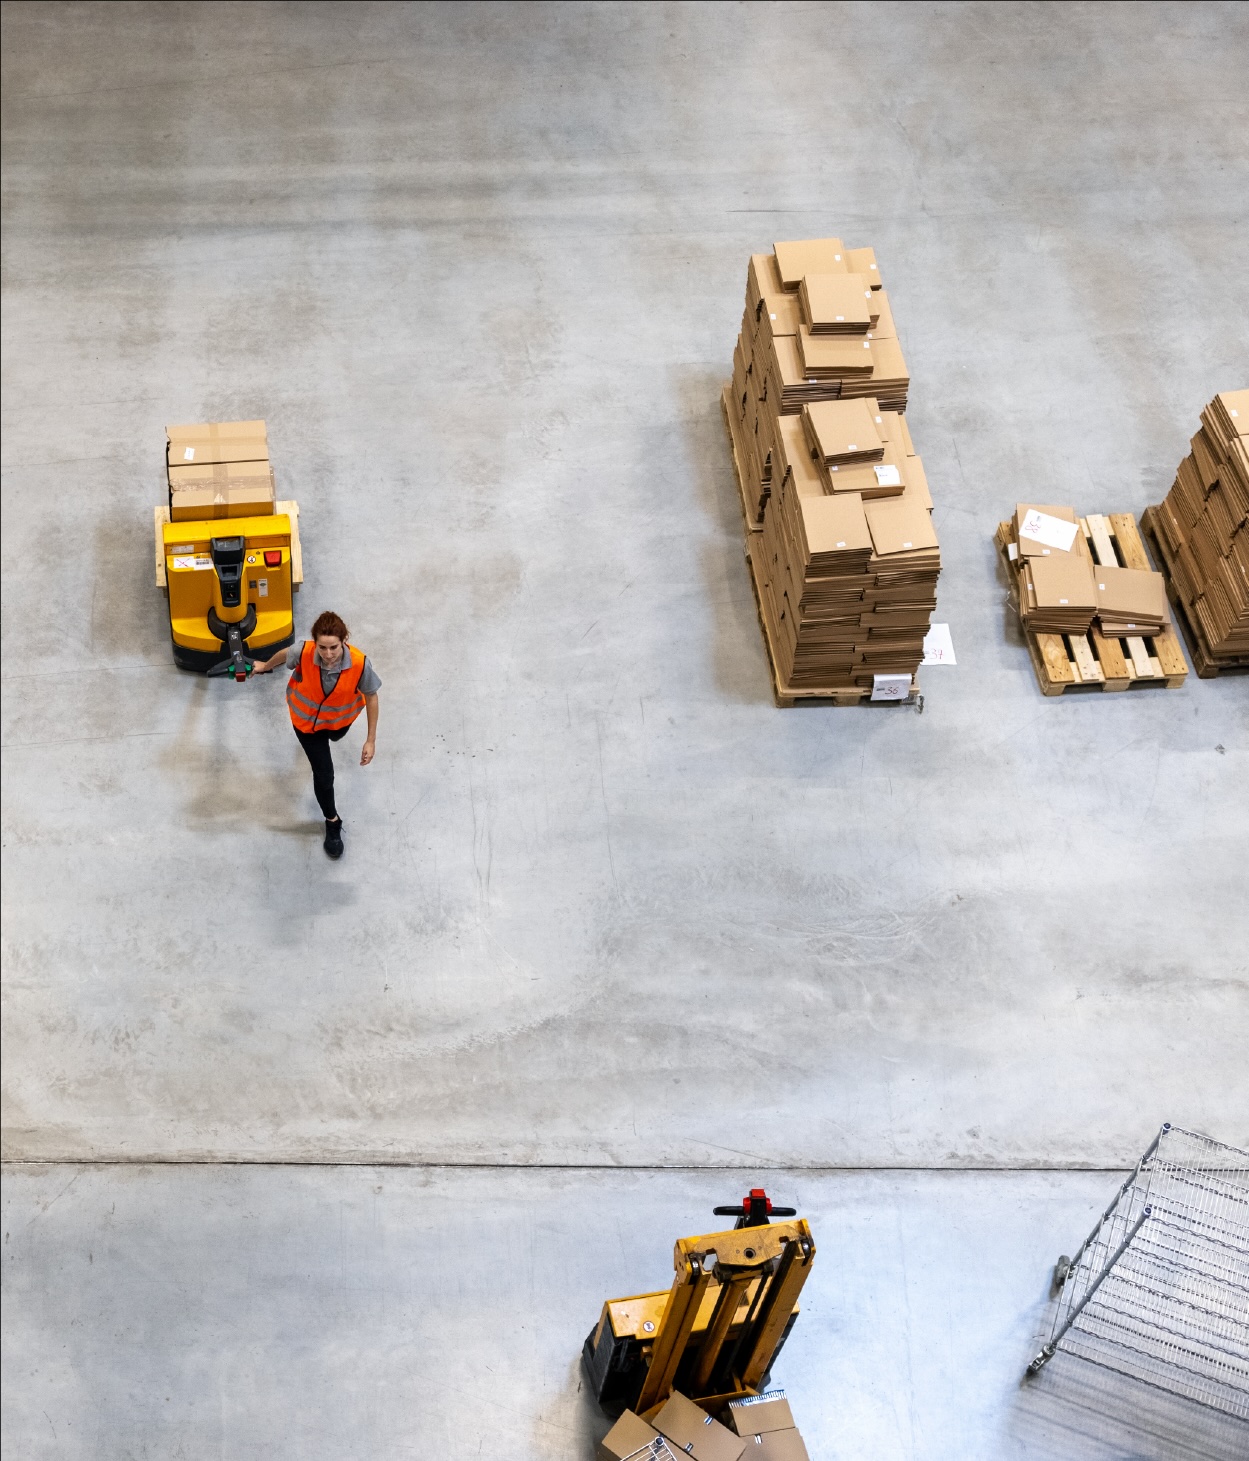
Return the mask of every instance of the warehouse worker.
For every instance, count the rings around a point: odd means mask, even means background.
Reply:
[[[360,763],[364,767],[374,758],[380,680],[364,653],[348,643],[348,628],[340,616],[329,610],[319,615],[312,627],[312,639],[283,651],[254,666],[255,673],[268,673],[284,661],[292,672],[285,695],[296,735],[312,767],[314,791],[326,822],[324,848],[328,856],[337,860],[343,853],[342,824],[334,802],[334,771],[330,743],[342,739],[363,709],[367,714],[367,730]]]

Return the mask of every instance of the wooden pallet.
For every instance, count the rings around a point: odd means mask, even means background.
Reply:
[[[1038,633],[1022,628],[1041,692],[1051,697],[1077,690],[1123,691],[1143,687],[1180,688],[1187,678],[1187,666],[1181,645],[1170,625],[1158,636],[1105,637],[1094,626],[1086,635]],[[1153,570],[1132,514],[1090,514],[1078,520],[1097,564]],[[1009,557],[1008,545],[1013,539],[1013,523],[1001,522],[994,539],[1011,585],[1012,600],[1018,611],[1018,585],[1016,571]]]
[[[279,514],[287,514],[290,519],[292,589],[298,590],[303,582],[302,551],[299,530],[299,508],[295,499],[275,503],[275,511]],[[154,508],[155,562],[155,578],[156,586],[167,593],[166,557],[163,536],[163,528],[170,520],[170,508],[166,505],[158,505]]]
[[[905,699],[889,701],[872,701],[873,686],[853,687],[840,686],[821,688],[794,687],[782,680],[778,670],[777,646],[779,637],[772,625],[770,607],[757,576],[758,570],[748,535],[745,547],[745,554],[768,664],[775,704],[782,709],[797,706],[832,706],[902,704],[915,705],[922,714],[923,698],[919,693],[917,677],[912,676],[909,695]]]
[[[1141,520],[1141,530],[1164,574],[1169,599],[1185,639],[1198,677],[1205,679],[1234,674],[1249,674],[1249,663],[1242,658],[1217,656],[1210,651],[1200,627],[1190,616],[1184,601],[1174,582],[1174,557],[1155,520],[1158,508],[1146,508]]]
[[[748,536],[762,531],[762,524],[755,521],[754,515],[757,509],[757,501],[752,503],[745,484],[746,480],[730,413],[733,409],[731,382],[723,388],[720,400],[722,414],[729,441],[736,483],[746,531]]]

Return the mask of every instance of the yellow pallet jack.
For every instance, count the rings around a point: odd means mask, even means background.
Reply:
[[[674,1250],[675,1277],[670,1290],[608,1300],[581,1351],[583,1368],[595,1398],[611,1413],[627,1408],[649,1421],[677,1389],[713,1417],[720,1415],[732,1401],[759,1394],[768,1386],[770,1371],[798,1316],[797,1300],[811,1269],[816,1250],[809,1226],[792,1208],[774,1208],[763,1189],[755,1188],[738,1207],[716,1207],[713,1214],[738,1218],[733,1230],[679,1239]]]
[[[167,505],[155,508],[156,584],[167,593],[173,656],[178,668],[245,680],[250,674],[254,657],[269,657],[294,641],[293,595],[303,580],[297,503],[282,500],[273,514],[233,519],[171,522]]]

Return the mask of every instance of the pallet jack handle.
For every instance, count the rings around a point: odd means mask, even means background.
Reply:
[[[712,1213],[717,1216],[733,1216],[737,1218],[735,1229],[768,1225],[771,1217],[796,1217],[796,1209],[788,1207],[776,1207],[768,1197],[764,1188],[752,1188],[739,1206],[716,1206]]]

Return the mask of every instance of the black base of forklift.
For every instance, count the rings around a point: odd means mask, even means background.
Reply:
[[[222,661],[224,650],[221,646],[211,651],[190,650],[171,639],[174,660],[177,667],[184,670],[200,673],[205,673]],[[294,643],[294,632],[282,639],[259,647],[253,652],[245,640],[243,644],[244,652],[253,657],[270,658],[280,650],[288,648]]]
[[[587,1336],[582,1349],[582,1366],[591,1391],[602,1408],[610,1414],[631,1408],[641,1391],[648,1365],[640,1342],[632,1338],[615,1338],[608,1321],[603,1326],[597,1349],[594,1342],[599,1332],[597,1325]],[[797,1315],[791,1314],[773,1354],[772,1363],[757,1385],[761,1394],[771,1383],[771,1370],[793,1327]],[[695,1351],[686,1360],[676,1377],[676,1388],[681,1390],[691,1368]]]

